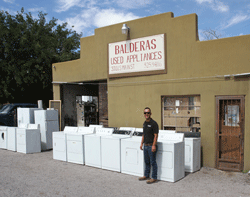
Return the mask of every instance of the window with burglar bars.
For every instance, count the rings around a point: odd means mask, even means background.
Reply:
[[[163,112],[162,117],[163,115],[163,124],[164,130],[176,130],[176,132],[197,132],[200,130],[201,112],[201,106],[200,97],[201,96],[198,95],[194,96],[162,96],[162,100]]]

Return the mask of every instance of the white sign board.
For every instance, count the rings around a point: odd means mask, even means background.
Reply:
[[[157,35],[146,37],[130,40],[123,41],[109,44],[109,75],[140,72],[154,71],[165,70],[165,34]]]

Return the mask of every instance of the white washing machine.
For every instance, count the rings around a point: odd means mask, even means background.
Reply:
[[[174,130],[159,130],[159,133],[176,133],[176,131]]]
[[[94,125],[90,124],[89,127],[99,128],[103,128],[103,125]]]
[[[78,129],[78,127],[66,126],[65,125],[64,131],[56,131],[52,133],[53,139],[53,159],[63,161],[67,161],[67,145],[66,138],[67,140],[66,133],[77,133]]]
[[[93,127],[78,127],[78,132],[76,133],[68,133],[66,134],[67,138],[67,161],[70,162],[79,164],[83,164],[85,163],[84,148],[84,137],[89,134],[93,134],[95,130],[95,128]]]
[[[17,127],[8,127],[7,131],[8,133],[7,145],[7,149],[13,151],[17,151]]]
[[[95,167],[100,168],[102,167],[101,150],[101,136],[103,136],[112,135],[112,134],[114,130],[113,128],[96,128],[96,132],[95,134],[87,135],[84,137],[85,151],[85,165],[91,166]]]
[[[40,124],[41,140],[41,146],[42,150],[47,150],[52,149],[52,133],[53,131],[57,131],[59,130],[58,111],[56,110],[37,110],[34,112],[35,116],[35,124]]]
[[[200,137],[194,138],[196,137],[186,137],[184,138],[185,146],[185,171],[188,172],[194,172],[200,170],[201,164],[201,139]]]
[[[34,124],[35,123],[34,112],[36,110],[42,110],[42,108],[17,108],[17,123],[18,127],[20,127],[20,123],[30,124]]]
[[[119,129],[121,130],[114,130],[113,134],[112,135],[104,136],[101,137],[101,159],[102,169],[105,169],[114,171],[121,172],[121,139],[130,138],[132,133],[132,131],[128,130],[123,130]]]
[[[184,153],[184,134],[180,133],[174,133],[176,134],[168,133],[160,133],[159,132],[157,146],[158,144],[158,149],[156,157],[158,168],[158,175],[157,179],[171,182],[175,182],[179,180],[185,176]]]
[[[144,166],[145,168],[144,159],[143,150],[140,150],[140,147],[143,133],[143,129],[141,128],[136,128],[131,138],[123,139],[121,141],[121,173],[123,173],[138,176],[143,176],[144,174]]]
[[[191,134],[197,134],[195,133],[188,133],[187,137],[186,138],[184,133],[185,152],[184,154],[185,156],[185,172],[194,172],[199,170],[201,166],[201,138],[199,137],[188,137],[190,136],[194,136]],[[168,131],[164,130],[160,130],[159,133],[168,133]]]
[[[33,153],[41,152],[41,137],[39,125],[35,124],[28,124],[28,127],[26,128],[17,128],[17,152],[26,153],[24,154]]]
[[[120,127],[119,130],[124,130],[133,132],[130,134],[134,134],[132,133],[134,132],[136,128],[132,127]]]
[[[9,127],[4,126],[0,126],[0,148],[5,149],[7,149],[7,143],[8,135],[7,128]]]

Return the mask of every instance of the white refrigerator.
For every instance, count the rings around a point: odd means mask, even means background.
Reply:
[[[35,112],[35,124],[39,124],[40,125],[41,139],[41,149],[43,150],[47,150],[52,149],[52,132],[55,131],[59,131],[58,110],[38,110],[36,111]]]
[[[34,124],[35,122],[34,115],[34,111],[37,110],[42,110],[42,108],[17,108],[17,123],[18,127],[19,127],[21,123],[28,124]]]

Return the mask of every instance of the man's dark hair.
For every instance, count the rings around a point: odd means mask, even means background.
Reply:
[[[149,107],[145,107],[144,111],[145,109],[149,109],[151,113],[151,109]]]

